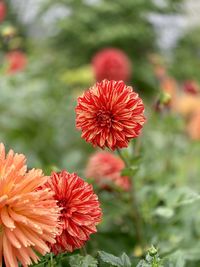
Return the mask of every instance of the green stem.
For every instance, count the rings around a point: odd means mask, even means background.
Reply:
[[[85,246],[83,246],[80,250],[82,255],[85,256],[87,255],[87,251]]]
[[[130,198],[133,209],[133,213],[132,211],[131,216],[133,218],[134,222],[136,235],[136,239],[139,245],[143,248],[144,248],[143,234],[142,227],[142,222],[140,212],[138,207],[137,198],[136,194],[135,187],[134,179],[132,179],[132,189],[130,192]],[[119,156],[124,162],[127,168],[129,167],[129,163],[128,162],[123,155],[119,149],[117,149],[118,154]]]
[[[52,252],[50,255],[50,267],[54,267],[55,265],[54,264],[54,260]]]

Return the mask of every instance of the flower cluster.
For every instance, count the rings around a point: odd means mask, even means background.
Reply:
[[[120,158],[111,153],[107,152],[95,152],[89,159],[86,169],[86,177],[88,177],[94,179],[97,184],[101,187],[104,188],[108,188],[110,182],[112,183],[123,190],[127,191],[130,190],[131,184],[129,177],[121,175],[121,171],[126,167],[122,159]]]
[[[96,146],[103,148],[107,147],[113,150],[120,148],[127,147],[130,139],[138,137],[145,121],[144,112],[144,106],[142,100],[131,86],[126,86],[123,81],[113,81],[103,80],[101,83],[97,83],[83,94],[83,96],[78,98],[78,104],[76,108],[76,127],[82,131],[82,138]]]
[[[64,251],[71,251],[82,246],[89,238],[90,234],[96,232],[96,225],[101,221],[101,211],[97,197],[94,193],[92,187],[83,181],[81,178],[74,174],[70,174],[65,171],[58,174],[53,173],[51,177],[44,176],[41,170],[34,169],[27,171],[26,160],[24,155],[20,154],[15,154],[11,149],[6,156],[4,144],[0,144],[0,267],[4,261],[7,267],[17,267],[19,262],[24,266],[30,265],[34,262],[37,263],[39,259],[37,252],[43,255],[51,251],[56,253],[61,250]]]
[[[120,81],[119,80],[127,81],[130,79],[131,75],[131,64],[129,60],[129,59],[124,52],[118,49],[112,48],[107,48],[100,51],[96,54],[92,60],[92,63],[95,75],[97,81],[101,81],[104,79]]]

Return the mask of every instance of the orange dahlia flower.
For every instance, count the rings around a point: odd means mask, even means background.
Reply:
[[[2,266],[3,259],[7,267],[18,267],[18,261],[24,266],[29,266],[33,261],[37,263],[39,258],[35,252],[38,252],[44,255],[49,252],[49,248],[46,243],[47,242],[54,243],[58,231],[57,227],[59,214],[60,210],[52,196],[54,194],[49,189],[37,190],[37,188],[45,183],[47,179],[43,174],[41,170],[34,169],[27,171],[25,155],[19,154],[14,154],[13,150],[10,150],[6,157],[4,144],[0,144],[0,266]]]
[[[58,173],[53,172],[45,187],[49,188],[55,192],[54,198],[58,201],[58,205],[62,208],[60,218],[62,230],[61,234],[57,236],[55,244],[51,245],[51,251],[56,254],[63,252],[68,251],[72,252],[73,250],[81,248],[89,238],[90,234],[97,232],[96,226],[101,220],[102,213],[100,208],[100,204],[97,196],[93,191],[92,185],[90,185],[83,180],[78,176],[75,173],[71,174],[64,170]]]
[[[131,74],[131,64],[129,59],[126,54],[122,51],[118,49],[112,48],[105,48],[97,53],[92,60],[92,65],[94,70],[95,76],[97,81],[101,81],[104,79],[113,80],[117,80],[117,81],[121,80],[126,81],[130,80]]]
[[[109,152],[95,152],[89,159],[86,169],[86,177],[90,177],[90,178],[94,179],[99,186],[103,188],[107,188],[109,182],[113,183],[124,190],[130,190],[131,184],[129,177],[125,176],[121,176],[121,172],[125,167],[123,160]]]
[[[126,86],[123,81],[113,81],[103,80],[101,83],[97,83],[83,94],[83,96],[78,98],[78,104],[76,108],[76,125],[78,129],[82,130],[82,138],[96,146],[103,148],[107,147],[113,150],[120,148],[127,147],[130,139],[135,138],[139,135],[145,121],[144,112],[144,106],[141,99],[131,86]]]

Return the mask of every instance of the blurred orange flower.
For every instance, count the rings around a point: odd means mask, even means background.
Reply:
[[[47,181],[47,177],[44,176],[41,170],[33,169],[27,172],[26,160],[24,155],[20,154],[14,154],[13,150],[10,150],[6,156],[4,144],[0,144],[0,266],[2,266],[3,258],[7,267],[18,267],[18,261],[24,266],[30,265],[34,262],[38,262],[39,258],[36,252],[38,252],[44,255],[50,250],[46,243],[47,241],[51,243],[55,243],[55,237],[58,233],[57,224],[58,226],[59,209],[53,197],[53,193],[48,189],[39,190],[37,186],[42,186]]]
[[[98,197],[94,192],[92,186],[87,183],[77,175],[74,173],[71,174],[64,170],[59,173],[53,173],[45,186],[50,189],[55,193],[54,198],[58,201],[58,205],[62,208],[60,218],[62,231],[56,238],[56,244],[50,245],[52,253],[56,254],[67,251],[72,252],[73,250],[81,248],[89,238],[91,234],[97,232],[96,226],[101,220],[102,214]]]
[[[114,184],[120,188],[127,191],[130,190],[131,184],[129,177],[121,175],[121,171],[125,166],[124,162],[118,157],[108,152],[95,152],[89,159],[86,169],[86,177],[88,177],[94,179],[95,181],[100,187],[105,188],[109,188],[109,182],[113,183]]]
[[[191,139],[196,140],[200,140],[200,108],[191,118],[188,125],[188,133]]]
[[[144,112],[144,105],[141,99],[131,86],[127,86],[123,81],[112,81],[104,80],[101,82],[96,84],[85,92],[82,97],[78,97],[78,103],[76,109],[76,127],[82,131],[82,138],[96,146],[103,148],[107,147],[113,150],[120,148],[127,147],[130,139],[138,137],[145,121]]]
[[[174,107],[175,111],[176,111],[185,117],[188,117],[195,113],[199,109],[200,105],[200,97],[199,97],[195,95],[187,94],[183,94],[178,97],[177,98]]]

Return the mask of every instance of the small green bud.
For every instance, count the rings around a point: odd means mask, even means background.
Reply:
[[[148,251],[150,256],[153,257],[156,255],[157,255],[158,251],[157,250],[153,245]]]

